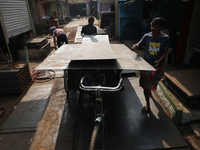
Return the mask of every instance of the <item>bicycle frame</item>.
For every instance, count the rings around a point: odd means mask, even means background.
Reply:
[[[103,108],[103,101],[102,92],[109,91],[109,92],[111,91],[115,92],[113,91],[118,91],[122,89],[123,85],[122,78],[120,78],[120,79],[117,86],[115,87],[111,87],[99,86],[101,85],[97,86],[87,86],[83,85],[84,76],[81,80],[79,85],[80,89],[84,90],[85,91],[91,91],[95,92],[95,104],[94,108],[95,106],[94,117],[94,123],[100,123],[100,124],[102,127],[102,146],[104,149],[104,142],[105,144],[104,137],[104,127],[105,125],[104,120],[105,114]]]

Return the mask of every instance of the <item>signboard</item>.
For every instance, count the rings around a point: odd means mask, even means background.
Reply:
[[[68,0],[68,1],[70,4],[79,3],[89,3],[89,0]]]

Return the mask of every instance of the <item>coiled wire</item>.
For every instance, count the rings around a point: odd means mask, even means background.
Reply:
[[[31,74],[31,77],[33,81],[39,83],[46,82],[52,79],[56,76],[56,74],[54,70],[33,70]]]

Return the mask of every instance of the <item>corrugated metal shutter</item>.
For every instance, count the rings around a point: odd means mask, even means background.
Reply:
[[[0,0],[0,9],[3,21],[6,31],[8,38],[15,36],[28,31],[32,29],[30,17],[27,2],[26,0]]]

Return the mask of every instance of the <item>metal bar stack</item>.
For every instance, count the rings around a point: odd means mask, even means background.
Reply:
[[[31,81],[30,73],[29,70],[28,65],[21,64],[23,65],[18,65],[20,66],[15,69],[9,70],[0,70],[0,94],[21,94],[27,87]]]

